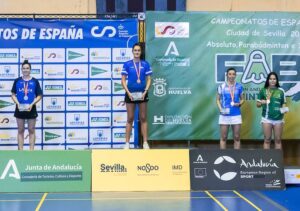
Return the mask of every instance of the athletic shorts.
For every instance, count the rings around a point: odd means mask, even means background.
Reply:
[[[284,120],[271,120],[264,117],[262,117],[261,122],[262,123],[266,123],[274,125],[279,124],[285,123],[284,122]]]
[[[219,125],[235,125],[242,124],[242,119],[241,115],[231,116],[220,115],[219,118]]]
[[[126,91],[125,96],[125,102],[128,103],[139,103],[148,102],[149,101],[148,94],[147,92],[144,99],[145,100],[142,100],[132,101],[129,97]]]
[[[20,110],[16,107],[14,115],[14,117],[21,119],[36,119],[38,116],[36,108],[36,106],[34,105],[31,110],[32,111],[26,112],[28,111],[18,111]]]

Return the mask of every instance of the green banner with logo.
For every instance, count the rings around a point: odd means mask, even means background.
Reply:
[[[0,151],[0,192],[56,192],[91,191],[91,151]]]
[[[241,139],[263,139],[261,124],[260,123],[262,110],[256,107],[256,100],[269,72],[273,71],[278,74],[281,87],[285,90],[287,98],[287,105],[291,111],[284,116],[285,123],[283,134],[283,139],[300,139],[300,131],[297,126],[300,120],[299,112],[300,107],[300,13],[260,12],[146,12],[146,59],[151,65],[153,69],[153,81],[148,108],[149,140],[219,140],[219,127],[218,123],[219,113],[216,103],[217,86],[225,81],[225,72],[227,68],[233,67],[238,71],[236,80],[242,84],[246,101],[242,107],[242,116],[243,122],[241,132]]]

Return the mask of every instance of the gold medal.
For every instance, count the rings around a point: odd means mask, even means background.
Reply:
[[[272,98],[273,91],[270,91],[272,90],[268,88],[266,91],[266,99],[267,97],[266,103],[269,104],[270,102],[271,96]]]

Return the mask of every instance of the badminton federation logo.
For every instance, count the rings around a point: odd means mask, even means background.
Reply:
[[[222,83],[226,81],[226,77],[225,70],[229,67],[233,67],[236,69],[236,73],[242,84],[246,84],[259,85],[263,83],[266,79],[268,74],[272,71],[276,72],[280,80],[281,86],[285,91],[285,97],[292,97],[292,101],[300,101],[300,76],[299,72],[300,66],[300,56],[296,54],[271,54],[269,59],[262,50],[253,50],[250,54],[248,59],[246,54],[224,54],[220,53],[216,54],[215,61],[215,75],[216,83]]]
[[[220,170],[213,169],[213,171],[216,177],[221,180],[224,181],[229,181],[235,178],[238,172],[230,171],[224,173]],[[214,162],[215,167],[217,168],[219,166],[224,165],[222,166],[226,165],[226,167],[222,169],[229,169],[231,168],[227,168],[227,165],[228,167],[230,163],[231,164],[235,165],[236,163],[236,161],[232,158],[228,156],[219,156]],[[220,173],[221,171],[222,173]]]

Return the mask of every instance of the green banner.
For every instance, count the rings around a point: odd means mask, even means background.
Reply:
[[[243,85],[246,102],[242,107],[242,116],[243,122],[241,132],[241,139],[263,139],[262,130],[260,122],[262,110],[256,107],[256,101],[259,91],[263,86],[268,73],[274,71],[278,74],[281,87],[286,91],[287,102],[290,112],[285,115],[285,124],[283,134],[283,139],[300,139],[300,132],[297,128],[300,118],[299,114],[300,86],[300,13],[241,12],[146,12],[146,60],[150,62],[153,69],[153,85],[149,96],[150,98],[148,110],[149,140],[218,140],[220,135],[218,122],[219,114],[216,104],[216,93],[218,85],[225,81],[225,72],[228,67],[234,67],[237,71],[237,81]]]
[[[1,151],[0,156],[0,192],[56,192],[91,191],[91,151]]]

